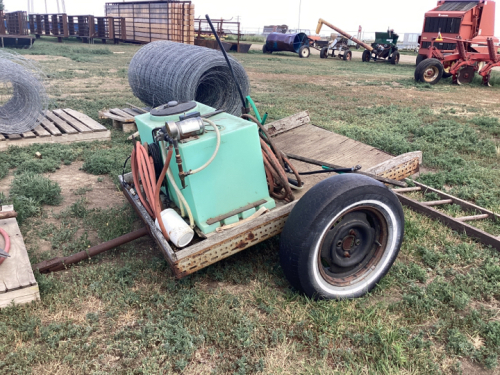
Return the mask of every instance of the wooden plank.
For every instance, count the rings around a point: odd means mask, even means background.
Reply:
[[[40,123],[34,130],[33,130],[36,135],[40,137],[50,137],[50,133],[46,130],[45,129]]]
[[[77,133],[77,132],[70,134],[63,134],[59,136],[42,137],[38,137],[33,139],[21,139],[12,141],[8,140],[5,142],[0,142],[0,151],[6,151],[10,145],[14,146],[23,147],[28,146],[33,144],[52,143],[58,143],[65,144],[79,142],[106,141],[111,140],[111,133],[109,130],[105,132]]]
[[[6,139],[13,140],[20,139],[23,137],[19,134],[7,134],[5,135]]]
[[[414,151],[416,152],[411,152],[400,155],[379,164],[364,171],[378,175],[382,173],[386,173],[393,168],[402,164],[410,161],[416,158],[418,158],[420,166],[423,160],[423,156],[422,151]]]
[[[102,118],[108,118],[116,121],[123,122],[133,122],[136,120],[134,119],[126,118],[119,116],[118,116],[107,111],[100,111],[99,113],[99,117]]]
[[[471,237],[475,238],[484,244],[492,247],[500,251],[500,238],[495,237],[492,235],[470,225],[456,220],[456,219],[436,210],[431,207],[426,206],[401,194],[396,193],[397,196],[401,203],[415,211],[425,215],[429,217],[440,221],[447,226],[461,234],[464,233]]]
[[[132,109],[128,108],[121,109],[123,110],[121,111],[125,112],[131,116],[135,117],[136,116],[140,114],[136,112]]]
[[[7,307],[13,303],[17,305],[29,303],[33,301],[40,300],[39,287],[37,285],[32,286],[4,293],[0,292],[0,308]]]
[[[131,122],[130,120],[134,121],[133,117],[132,119],[130,115],[122,110],[117,108],[112,108],[114,109],[110,109],[109,112],[120,117],[122,117],[130,121],[124,121],[127,122]]]
[[[32,272],[30,262],[24,242],[16,220],[15,218],[6,219],[0,220],[0,227],[8,233],[11,242],[10,257],[5,259],[3,263],[0,266],[0,284],[3,283],[8,291],[36,285],[36,281]],[[4,244],[2,238],[2,243],[2,247]]]
[[[104,131],[108,130],[106,127],[84,114],[74,110],[67,108],[68,109],[64,109],[64,112],[78,120],[94,131]]]
[[[61,131],[61,133],[66,134],[74,134],[79,132],[74,128],[61,119],[53,113],[49,111],[48,110],[46,115],[48,119],[52,121]]]
[[[483,214],[488,214],[494,220],[500,220],[500,215],[497,214],[491,211],[481,207],[448,194],[415,181],[411,181],[412,183],[421,188],[424,194],[428,192],[436,193],[439,196],[444,199],[452,199],[454,204],[461,206],[465,211],[479,212]]]
[[[93,130],[88,127],[84,124],[75,118],[71,116],[66,113],[61,109],[58,109],[53,111],[54,113],[80,132],[83,133],[92,132]]]
[[[27,139],[32,138],[36,138],[36,136],[33,132],[29,131],[24,133],[23,132],[22,137]]]
[[[277,135],[293,129],[310,123],[310,119],[308,111],[304,111],[288,117],[265,125],[266,129],[271,136],[275,136]]]
[[[54,135],[59,136],[61,135],[61,131],[51,122],[46,118],[44,118],[41,123],[46,130],[51,134]]]

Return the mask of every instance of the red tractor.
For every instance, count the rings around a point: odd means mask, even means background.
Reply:
[[[483,77],[483,83],[489,86],[490,74],[493,67],[500,66],[500,56],[497,52],[497,46],[499,39],[494,37],[495,9],[495,2],[491,0],[480,0],[476,1],[464,0],[440,0],[435,8],[425,14],[425,18],[422,35],[419,40],[420,45],[419,54],[416,61],[415,80],[432,84],[436,84],[442,78],[452,77],[454,84],[466,84],[472,82],[476,72]]]

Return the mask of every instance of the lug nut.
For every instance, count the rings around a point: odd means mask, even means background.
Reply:
[[[362,243],[361,242],[359,239],[355,241],[355,245],[358,246]]]
[[[349,252],[347,250],[345,253],[344,251],[344,255],[346,258],[350,258],[351,256]]]

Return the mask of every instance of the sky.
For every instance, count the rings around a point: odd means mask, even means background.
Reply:
[[[196,17],[203,17],[208,13],[211,18],[236,19],[239,15],[243,30],[250,31],[256,31],[266,25],[286,24],[291,28],[297,28],[300,14],[300,29],[309,29],[314,32],[319,18],[323,18],[329,22],[347,31],[357,31],[358,26],[362,25],[364,32],[384,31],[389,27],[399,33],[422,32],[424,13],[436,6],[438,0],[288,0],[254,0],[250,1],[232,0],[194,0]],[[103,16],[106,0],[65,0],[66,13],[72,15],[90,14],[96,16]],[[57,13],[57,0],[33,0],[35,13],[45,13],[45,3],[46,1],[49,13]],[[4,0],[7,11],[28,10],[28,0]],[[500,33],[500,16],[495,29],[498,37]],[[322,31],[328,34],[329,30]]]

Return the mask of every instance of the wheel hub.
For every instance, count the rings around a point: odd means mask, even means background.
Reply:
[[[342,221],[332,229],[329,235],[332,239],[330,248],[327,255],[329,259],[327,260],[331,267],[336,268],[347,268],[355,266],[364,260],[372,249],[375,239],[375,231],[369,223],[365,214],[357,211],[345,216]]]
[[[433,67],[429,67],[424,73],[424,77],[426,81],[432,81],[437,77],[438,73],[439,73],[437,68]]]
[[[475,69],[470,66],[462,68],[458,73],[457,80],[458,84],[469,84],[471,83],[473,79],[475,74]]]

